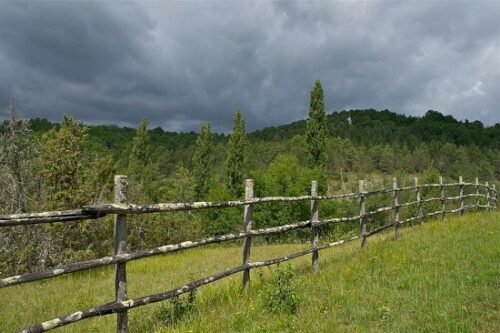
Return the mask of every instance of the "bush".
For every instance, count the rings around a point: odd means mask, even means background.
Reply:
[[[184,297],[181,295],[170,299],[157,310],[154,315],[157,322],[167,326],[173,325],[184,319],[193,310],[196,293],[195,295],[195,289],[190,291],[187,297]]]
[[[265,306],[270,312],[277,313],[281,312],[295,314],[297,311],[299,300],[300,300],[297,294],[292,280],[294,275],[290,265],[286,264],[284,265],[278,265],[275,271],[275,278],[263,291],[262,297]]]

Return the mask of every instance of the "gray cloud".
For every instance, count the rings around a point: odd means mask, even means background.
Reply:
[[[216,131],[230,131],[234,109],[239,105],[246,116],[250,130],[306,118],[310,90],[317,78],[323,82],[328,111],[352,108],[387,108],[404,114],[421,115],[428,109],[434,109],[461,119],[478,119],[489,125],[500,121],[500,2],[299,2],[132,2],[128,3],[76,2],[0,2],[0,106],[7,105],[12,97],[20,98],[27,116],[59,120],[64,112],[90,123],[114,123],[133,126],[145,115],[153,125],[170,130],[196,130],[202,121],[210,121]]]

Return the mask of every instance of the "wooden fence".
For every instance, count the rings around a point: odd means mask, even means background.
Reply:
[[[245,200],[218,202],[170,203],[145,205],[135,205],[127,201],[127,181],[125,176],[114,176],[114,204],[86,206],[81,209],[38,213],[28,213],[0,216],[0,227],[72,221],[99,218],[109,214],[115,214],[114,227],[114,255],[87,261],[73,263],[50,270],[8,277],[0,280],[0,288],[49,278],[78,271],[115,264],[115,300],[108,303],[75,312],[22,329],[18,332],[44,332],[88,318],[117,313],[117,332],[124,333],[128,331],[127,310],[171,298],[239,272],[243,272],[243,287],[248,288],[251,269],[273,265],[312,253],[312,267],[316,273],[319,269],[319,251],[359,239],[362,248],[366,247],[369,237],[391,227],[395,228],[395,237],[399,239],[401,225],[412,222],[423,223],[426,217],[439,216],[444,222],[446,214],[457,213],[461,215],[468,210],[497,209],[497,193],[495,185],[480,184],[476,177],[475,183],[465,183],[461,176],[458,183],[444,184],[441,176],[438,184],[419,184],[416,177],[414,186],[399,187],[394,177],[392,187],[366,191],[364,181],[359,181],[359,191],[355,193],[319,196],[317,182],[313,180],[310,195],[291,197],[267,197],[257,198],[253,196],[253,180],[247,179],[245,183]],[[127,294],[126,262],[148,257],[243,238],[243,265],[194,281],[174,289],[129,300]],[[126,215],[131,214],[138,214],[232,207],[244,206],[243,223],[243,231],[239,232],[163,246],[131,253],[126,253],[126,238],[127,232]],[[311,245],[309,249],[282,257],[256,262],[250,262],[251,238],[258,236],[277,234],[309,227],[311,231]],[[311,205],[310,219],[296,223],[254,230],[252,228],[252,206],[263,203],[310,201]],[[357,199],[359,203],[359,215],[324,219],[319,219],[318,201],[333,199]],[[319,226],[359,221],[359,235],[323,245],[319,245]],[[392,193],[392,205],[367,211],[366,204],[368,197]],[[392,212],[391,223],[369,230],[367,221],[370,217],[384,212]],[[400,221],[400,208],[416,206],[416,215]],[[422,191],[426,188],[439,188],[439,197],[422,198]],[[415,201],[401,203],[400,193],[406,191],[415,191]],[[441,209],[431,212],[424,212],[423,205],[430,202],[438,202]],[[459,188],[459,196],[445,197],[445,188],[455,187]],[[446,210],[446,201],[459,201],[458,208]],[[472,187],[475,191],[469,195],[464,192],[465,187]],[[475,199],[473,204],[464,204],[467,198]]]

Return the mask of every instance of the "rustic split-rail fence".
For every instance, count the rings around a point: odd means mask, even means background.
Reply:
[[[38,213],[28,213],[0,216],[0,227],[4,227],[95,219],[114,213],[114,255],[87,261],[78,262],[44,271],[14,276],[0,279],[0,288],[54,277],[70,273],[108,265],[115,265],[115,300],[108,303],[74,312],[51,320],[35,324],[19,331],[24,333],[33,332],[43,332],[92,317],[117,314],[117,333],[128,333],[128,322],[127,311],[134,308],[175,297],[205,285],[243,271],[243,288],[248,289],[251,269],[273,265],[312,253],[312,268],[316,273],[319,269],[319,251],[359,239],[362,248],[366,247],[369,237],[394,226],[396,239],[400,237],[400,226],[407,223],[423,223],[426,217],[439,216],[444,222],[446,214],[456,213],[461,215],[470,210],[476,211],[482,209],[492,210],[497,208],[497,193],[495,185],[480,184],[477,177],[474,183],[468,183],[459,178],[459,182],[445,184],[441,176],[438,184],[419,184],[417,177],[413,186],[399,187],[394,177],[392,187],[366,191],[364,181],[359,181],[359,191],[355,193],[328,195],[318,195],[318,185],[316,181],[312,182],[310,195],[290,197],[266,197],[258,198],[253,196],[253,179],[245,180],[245,200],[218,202],[167,203],[145,205],[135,205],[127,201],[127,180],[125,176],[114,176],[114,204],[85,206],[81,209]],[[188,283],[175,289],[128,300],[127,291],[126,262],[139,259],[243,238],[243,261],[242,265]],[[163,246],[131,253],[126,252],[127,227],[126,218],[127,214],[140,214],[218,208],[237,207],[244,206],[243,221],[243,231],[239,232]],[[309,227],[311,231],[311,247],[307,250],[264,261],[254,262],[250,261],[251,239],[257,236],[277,234]],[[263,203],[310,201],[311,205],[310,219],[292,224],[255,230],[251,229],[252,221],[252,206]],[[355,216],[319,219],[318,201],[335,199],[357,199],[359,203],[359,214]],[[323,245],[319,243],[319,226],[359,221],[359,235]],[[392,194],[392,205],[367,211],[366,203],[369,196]],[[370,217],[385,212],[392,212],[391,222],[370,231],[367,221]],[[416,206],[416,215],[400,220],[400,208]],[[406,191],[415,191],[415,201],[400,203],[400,193]],[[426,188],[439,188],[439,197],[422,198],[422,191]],[[424,212],[423,205],[430,202],[437,202],[441,208],[432,212]],[[454,187],[459,189],[459,196],[445,197],[446,188]],[[448,201],[458,201],[458,208],[446,209]],[[465,194],[465,187],[472,187],[472,193]],[[474,202],[466,205],[466,200]]]

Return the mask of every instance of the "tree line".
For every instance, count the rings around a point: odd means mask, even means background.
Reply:
[[[243,198],[243,178],[255,178],[255,195],[302,195],[310,192],[310,180],[319,180],[319,193],[355,191],[359,178],[376,179],[383,185],[393,174],[402,179],[418,174],[434,182],[439,174],[455,179],[462,174],[467,180],[479,175],[481,179],[500,179],[500,126],[485,127],[478,122],[463,123],[431,110],[422,118],[399,115],[388,111],[354,110],[326,114],[323,88],[318,80],[311,91],[307,120],[247,134],[244,114],[236,108],[232,132],[228,135],[212,133],[210,122],[202,123],[198,133],[169,133],[160,128],[148,129],[148,120],[144,118],[135,130],[111,125],[87,126],[66,115],[58,125],[42,119],[20,120],[17,105],[13,104],[7,110],[9,118],[0,126],[0,159],[1,179],[0,208],[3,214],[11,213],[75,208],[87,204],[112,201],[112,179],[114,174],[126,174],[129,182],[128,201],[136,203],[167,202],[183,202],[201,200],[215,201]],[[112,220],[107,216],[102,223],[91,221],[0,229],[0,275],[43,269],[65,263],[111,254]],[[130,217],[128,244],[131,250],[241,230],[241,210],[235,209],[217,209],[195,213],[183,212]],[[308,219],[309,208],[307,203],[283,205],[261,205],[254,210],[254,227],[274,226]],[[352,215],[356,210],[356,204],[322,203],[322,215]],[[342,226],[328,231],[335,234],[352,232]]]

